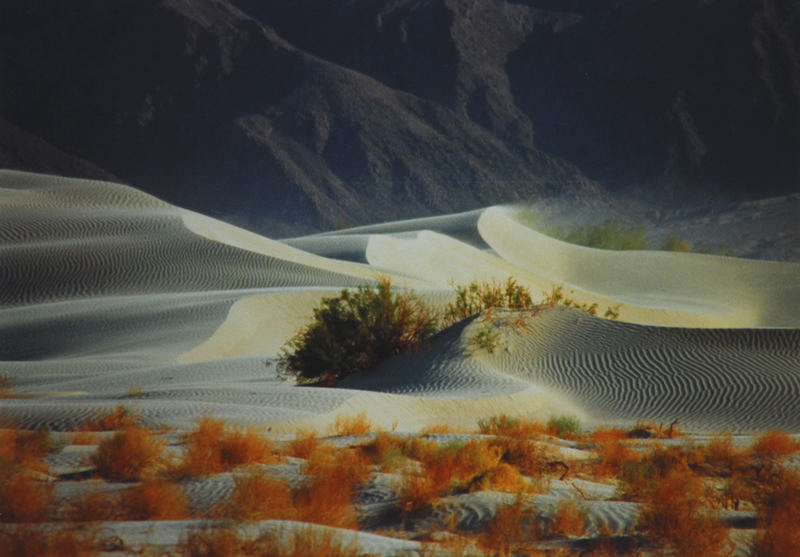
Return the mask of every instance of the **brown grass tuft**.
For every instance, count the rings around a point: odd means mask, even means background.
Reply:
[[[118,405],[114,411],[105,413],[93,419],[86,419],[81,427],[81,431],[114,431],[139,425],[140,419],[122,405]]]
[[[0,459],[20,466],[24,468],[43,472],[47,471],[47,466],[41,460],[53,451],[54,444],[49,431],[45,429],[40,429],[33,431],[11,430],[0,430]]]
[[[339,436],[360,435],[364,435],[374,430],[374,425],[366,418],[366,413],[363,411],[353,416],[338,415],[334,423],[331,427],[331,434]]]
[[[136,521],[145,520],[175,520],[188,518],[188,503],[179,485],[161,481],[147,481],[122,493],[120,500],[121,513],[124,519]]]
[[[8,557],[93,557],[100,554],[100,544],[95,530],[90,528],[77,529],[73,526],[50,528],[44,530],[26,525],[15,528],[0,535],[0,555]]]
[[[295,434],[295,439],[289,443],[287,447],[281,453],[285,455],[304,459],[308,459],[312,452],[316,449],[319,444],[319,440],[316,431],[308,429],[299,429]]]
[[[364,453],[374,464],[378,465],[381,472],[393,472],[401,469],[408,460],[404,453],[406,445],[406,441],[398,436],[380,431],[372,441],[361,446],[361,449]]]
[[[355,557],[359,554],[357,540],[345,545],[336,532],[309,527],[305,527],[288,534],[281,532],[268,532],[255,539],[243,538],[231,530],[217,528],[191,532],[181,548],[181,554],[190,557],[333,557]]]
[[[125,481],[148,479],[165,463],[162,456],[166,445],[164,441],[156,438],[152,430],[142,427],[129,427],[115,433],[113,437],[103,440],[98,447],[97,451],[91,455],[90,459],[99,476],[107,479]]]
[[[646,495],[643,509],[638,520],[639,526],[653,541],[671,548],[679,555],[690,555],[698,557],[719,556],[728,543],[728,533],[724,526],[708,509],[704,508],[704,490],[700,481],[688,474],[675,470],[671,470],[654,483]]]
[[[751,557],[780,557],[800,555],[800,474],[792,471],[785,471],[772,485],[759,505],[759,529],[753,539],[751,547]]]
[[[19,468],[10,471],[0,470],[0,519],[4,522],[40,522],[47,521],[50,517],[54,500],[53,489],[50,483],[30,479]]]
[[[442,491],[441,487],[434,484],[428,477],[424,476],[409,475],[404,477],[402,485],[400,487],[400,494],[398,506],[404,517],[413,516],[429,508],[436,499],[441,495]]]
[[[497,438],[491,441],[491,445],[499,451],[501,461],[517,468],[524,474],[528,476],[537,477],[542,475],[547,471],[550,454],[549,450],[536,442],[525,438],[504,437],[506,438]]]
[[[507,556],[519,554],[534,555],[533,545],[540,536],[538,524],[535,515],[530,508],[524,505],[523,497],[518,495],[515,499],[513,504],[499,507],[494,518],[481,533],[480,540],[481,546],[501,556]]]
[[[493,490],[514,493],[518,493],[526,489],[526,483],[523,477],[517,468],[503,462],[501,462],[475,478],[470,487],[470,491],[474,491]]]
[[[764,433],[757,438],[750,450],[753,457],[760,460],[777,461],[784,459],[800,450],[800,443],[782,431],[771,430]]]
[[[69,501],[66,511],[66,515],[68,519],[74,522],[93,522],[119,520],[121,517],[121,511],[119,503],[119,497],[115,494],[104,493],[97,490],[91,490],[80,497],[76,499]]]
[[[482,434],[523,439],[537,439],[549,433],[548,429],[544,424],[502,414],[478,421],[479,430]]]
[[[619,475],[623,468],[628,467],[637,463],[641,460],[641,455],[620,441],[611,440],[609,441],[602,441],[597,444],[596,451],[599,457],[596,465],[595,472],[598,476],[605,477],[615,477]]]
[[[245,473],[234,476],[235,487],[231,499],[212,510],[211,515],[223,518],[231,518],[250,521],[275,519],[284,520],[294,520],[297,515],[294,506],[293,494],[289,486],[285,481],[271,476],[262,469],[251,469]]]
[[[185,435],[186,452],[179,471],[182,476],[193,476],[218,473],[229,470],[241,465],[252,464],[269,464],[277,462],[271,442],[254,429],[246,429],[242,432],[230,429],[225,422],[208,417],[204,417],[199,420],[197,429]]]
[[[559,502],[555,512],[548,525],[548,535],[563,537],[582,536],[585,532],[586,513],[584,508],[575,501],[567,500]]]
[[[356,515],[351,503],[358,486],[369,478],[371,466],[360,450],[352,449],[337,449],[327,444],[318,448],[310,455],[305,472],[311,476],[306,486],[298,492],[295,501],[299,520],[332,526],[351,528],[357,527]]]

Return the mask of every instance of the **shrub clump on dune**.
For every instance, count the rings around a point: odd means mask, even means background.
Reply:
[[[360,286],[355,291],[344,290],[336,297],[324,298],[320,306],[314,310],[313,321],[288,342],[278,363],[278,369],[284,374],[306,383],[334,383],[345,376],[371,369],[388,357],[417,349],[438,331],[438,319],[434,311],[407,292],[392,292],[390,279],[380,279],[376,286]]]

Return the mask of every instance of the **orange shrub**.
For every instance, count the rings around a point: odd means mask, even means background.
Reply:
[[[673,469],[654,482],[646,495],[643,508],[638,519],[639,526],[653,541],[671,548],[679,555],[690,555],[698,557],[709,557],[719,555],[728,542],[728,533],[723,524],[707,510],[703,508],[703,488],[701,482],[689,475]]]
[[[29,526],[21,526],[0,535],[0,555],[11,557],[93,557],[100,554],[100,544],[98,540],[96,531],[92,529],[77,529],[72,526],[61,528],[54,528],[40,529]]]
[[[617,428],[604,428],[600,429],[597,429],[591,432],[589,436],[590,441],[597,444],[622,441],[629,438],[627,431]]]
[[[493,520],[489,522],[480,537],[480,542],[483,547],[502,556],[506,556],[521,553],[532,556],[533,544],[540,536],[538,523],[532,509],[525,507],[522,496],[517,496],[513,504],[499,507]]]
[[[356,435],[363,435],[372,431],[374,427],[372,423],[366,418],[366,413],[362,411],[358,415],[350,416],[338,415],[331,429],[332,434],[339,436]]]
[[[736,448],[730,435],[724,435],[726,436],[716,437],[710,441],[701,449],[703,464],[703,469],[706,474],[715,476],[728,477],[745,464],[746,456],[745,452]]]
[[[766,432],[759,436],[753,445],[750,450],[753,457],[757,459],[775,461],[783,459],[799,451],[800,451],[800,443],[784,432],[772,430]]]
[[[751,549],[751,557],[774,557],[795,556],[800,554],[800,475],[795,472],[786,471],[770,488],[759,505],[759,529],[753,539]]]
[[[546,472],[550,455],[548,450],[540,444],[525,438],[517,438],[507,437],[505,438],[498,438],[491,441],[491,446],[496,447],[499,452],[501,460],[517,468],[524,474],[530,476],[540,476]]]
[[[599,442],[596,449],[599,458],[596,466],[595,473],[600,476],[611,477],[615,477],[620,474],[621,470],[625,467],[640,461],[641,457],[637,452],[619,441],[607,441]]]
[[[548,433],[548,428],[543,424],[501,414],[484,420],[479,420],[478,424],[480,433],[484,434],[525,439],[536,439]]]
[[[473,440],[463,444],[455,443],[440,448],[428,454],[422,456],[422,462],[426,476],[436,485],[447,491],[454,481],[462,485],[468,484],[475,477],[485,472],[499,463],[501,454],[498,448],[489,444],[486,440]]]
[[[580,536],[585,533],[586,512],[576,501],[567,500],[558,502],[556,510],[548,525],[548,534],[555,536]]]
[[[441,486],[436,485],[432,480],[425,476],[419,476],[411,475],[404,477],[400,490],[398,505],[404,517],[412,516],[428,508],[441,495],[442,491]]]
[[[139,427],[129,427],[115,433],[113,437],[103,440],[98,447],[97,451],[91,455],[90,459],[98,474],[102,477],[113,480],[127,481],[144,479],[152,476],[164,463],[162,455],[166,445],[164,441],[156,438],[153,431],[147,428]]]
[[[187,501],[179,485],[174,484],[163,481],[149,481],[125,491],[121,496],[120,505],[123,517],[127,520],[174,520],[187,518],[189,514]]]
[[[294,507],[293,493],[285,481],[270,476],[262,470],[253,469],[244,474],[234,476],[235,487],[231,500],[212,510],[212,516],[223,518],[232,518],[249,521],[274,519],[289,520],[296,518],[296,513]]]
[[[307,527],[295,531],[290,536],[279,532],[268,532],[255,539],[244,538],[229,529],[209,529],[191,532],[187,537],[181,549],[181,554],[190,557],[315,557],[319,556],[332,557],[355,557],[360,554],[356,540],[347,545],[342,542],[339,535],[333,531]]]
[[[306,486],[298,492],[295,502],[299,520],[309,522],[349,528],[357,526],[356,515],[351,503],[358,486],[369,478],[370,471],[369,463],[360,451],[355,449],[342,449],[338,450],[331,446],[323,446],[318,448],[310,455],[305,472],[311,476]]]
[[[423,428],[420,432],[421,435],[448,434],[451,434],[455,432],[453,428],[447,425],[440,424],[438,425],[433,425]]]
[[[11,430],[0,430],[0,459],[17,464],[21,467],[41,471],[46,471],[47,467],[41,460],[52,452],[54,445],[48,430],[42,429],[33,431]]]
[[[197,429],[185,435],[186,451],[180,471],[184,476],[192,476],[219,473],[241,465],[258,463],[267,464],[277,462],[271,442],[253,429],[247,429],[241,432],[232,430],[222,421],[208,417],[204,417],[199,420]]]
[[[228,529],[219,528],[217,529],[207,529],[190,532],[187,536],[185,541],[182,545],[180,554],[190,557],[240,557],[243,555],[249,555],[244,550],[245,541],[240,538],[236,533]]]
[[[379,466],[382,472],[391,472],[397,470],[406,459],[404,453],[406,444],[405,440],[395,435],[383,432],[379,432],[372,441],[361,446],[361,449],[373,463]]]
[[[503,462],[501,462],[474,479],[470,487],[470,491],[495,490],[506,492],[517,493],[525,489],[527,484],[517,468]]]
[[[317,434],[314,430],[309,430],[299,429],[295,434],[295,439],[289,443],[282,453],[288,456],[292,456],[298,458],[308,459],[311,454],[318,445],[319,441]]]
[[[8,472],[0,470],[0,519],[4,522],[42,522],[49,519],[54,501],[53,489],[50,483],[30,479],[19,469]]]
[[[128,409],[121,405],[118,405],[113,412],[104,413],[93,419],[86,419],[82,425],[81,430],[86,431],[114,431],[139,425],[139,418],[131,413]]]
[[[121,511],[119,503],[119,497],[114,494],[110,494],[99,491],[92,490],[78,498],[69,502],[66,511],[66,515],[69,520],[76,522],[92,522],[118,520],[121,516]]]

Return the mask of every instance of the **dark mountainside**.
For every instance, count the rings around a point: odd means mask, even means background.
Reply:
[[[800,191],[800,4],[794,0],[532,0],[514,3],[485,0],[131,0],[37,1],[0,6],[0,166],[122,180],[176,204],[228,219],[274,236],[461,210],[555,195],[584,199],[603,197],[605,189],[623,191],[642,188],[663,202],[716,197],[738,201]]]

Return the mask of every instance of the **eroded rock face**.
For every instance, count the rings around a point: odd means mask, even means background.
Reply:
[[[790,0],[735,0],[731,2],[540,0],[512,3],[489,0],[408,0],[399,2],[286,0],[165,0],[65,3],[52,0],[1,8],[0,117],[59,150],[177,204],[229,218],[274,235],[453,211],[556,194],[583,198],[604,195],[598,182],[615,190],[650,185],[666,199],[697,191],[736,197],[756,197],[797,191],[800,178],[800,72],[798,6]],[[53,169],[52,150],[31,153],[30,140],[6,160],[25,160],[25,169]]]

